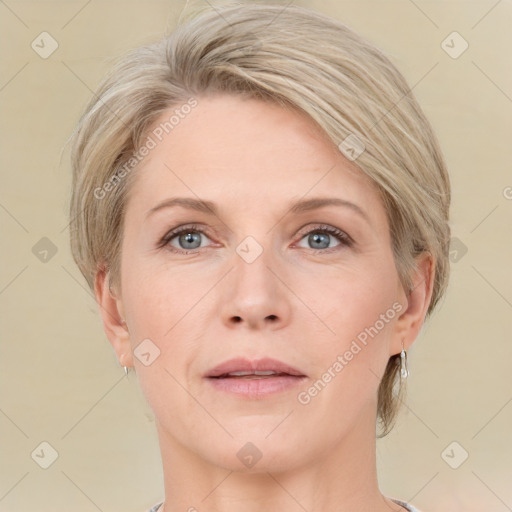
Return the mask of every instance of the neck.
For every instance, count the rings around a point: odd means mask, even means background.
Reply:
[[[371,418],[371,408],[369,408],[370,416],[362,417],[349,432],[341,434],[335,446],[331,446],[324,452],[301,458],[301,450],[297,446],[293,460],[289,465],[277,453],[275,459],[268,457],[265,465],[263,457],[252,469],[242,472],[237,468],[224,467],[206,460],[190,450],[167,432],[157,423],[157,427],[162,457],[166,500],[158,512],[186,511],[191,512],[237,512],[241,510],[248,512],[259,512],[268,510],[303,511],[315,512],[368,511],[377,512],[404,511],[401,507],[382,495],[378,487],[376,468],[375,443],[375,417]],[[235,446],[243,446],[246,441],[241,441]],[[319,426],[318,436],[322,436],[322,430]]]

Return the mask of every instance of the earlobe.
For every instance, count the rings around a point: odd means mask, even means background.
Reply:
[[[433,256],[426,252],[417,257],[416,266],[416,271],[413,276],[412,283],[412,288],[408,293],[406,297],[406,309],[401,315],[397,321],[396,326],[396,341],[393,345],[393,354],[401,352],[402,340],[406,350],[410,347],[417,337],[423,324],[431,300],[435,274],[435,261]]]
[[[118,361],[121,366],[133,366],[133,360],[129,332],[124,317],[122,299],[117,297],[114,292],[110,289],[108,271],[104,268],[100,268],[95,275],[95,294],[102,320],[105,333],[116,353]]]

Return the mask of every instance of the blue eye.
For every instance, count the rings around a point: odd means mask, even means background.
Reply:
[[[172,231],[166,235],[162,241],[162,245],[168,247],[171,251],[188,254],[188,251],[194,251],[201,248],[201,235],[205,236],[202,230],[195,226],[186,226],[173,231]],[[175,238],[179,245],[178,247],[171,245],[171,243]]]
[[[181,245],[185,245],[184,249],[195,249],[200,247],[201,243],[200,234],[189,230],[183,232],[178,236],[178,240]],[[193,244],[193,247],[189,246]],[[196,244],[199,243],[199,245]]]
[[[201,239],[202,235],[209,241],[202,228],[194,224],[180,227],[166,234],[159,244],[172,252],[183,254],[196,253],[205,248]],[[307,237],[307,243],[312,245],[304,248],[315,250],[322,252],[329,252],[340,247],[351,247],[354,242],[347,234],[340,230],[331,226],[324,225],[313,228],[302,234],[301,241]],[[339,242],[336,246],[329,247],[332,236]],[[177,246],[172,243],[176,239]]]
[[[353,245],[352,239],[344,232],[336,228],[329,226],[320,226],[322,227],[317,227],[305,233],[301,240],[307,237],[307,243],[312,245],[308,248],[320,250],[325,249],[334,249],[340,245],[349,247]],[[333,237],[340,243],[333,247],[329,247],[330,240]]]

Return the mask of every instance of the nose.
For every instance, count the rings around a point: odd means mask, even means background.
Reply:
[[[281,268],[271,254],[264,250],[252,263],[245,260],[237,254],[234,255],[234,267],[227,277],[224,283],[221,298],[223,302],[222,309],[222,320],[230,328],[246,328],[250,330],[280,329],[289,323],[291,315],[290,292],[282,281],[286,282],[286,278],[282,273]]]

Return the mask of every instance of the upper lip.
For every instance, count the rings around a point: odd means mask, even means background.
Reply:
[[[295,376],[305,376],[301,371],[281,361],[271,358],[264,358],[255,360],[251,360],[244,358],[234,358],[220,364],[209,370],[203,377],[216,377],[233,372],[240,371],[273,371],[277,373],[283,373]]]

